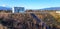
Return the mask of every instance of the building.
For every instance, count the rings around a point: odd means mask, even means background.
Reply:
[[[60,11],[56,11],[56,13],[60,13]]]
[[[60,15],[60,11],[56,11],[57,14]]]
[[[13,13],[20,13],[24,12],[24,7],[14,7],[13,9]]]

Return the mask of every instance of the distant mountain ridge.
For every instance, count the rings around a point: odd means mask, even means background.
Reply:
[[[60,7],[53,7],[49,8],[45,8],[41,10],[60,10]]]
[[[0,6],[0,10],[11,10],[13,8],[7,7]]]
[[[60,10],[60,7],[43,8],[43,9],[41,9],[41,10]],[[3,7],[3,6],[0,6],[0,10],[12,10],[12,8],[9,7]],[[40,9],[39,9],[40,10]]]

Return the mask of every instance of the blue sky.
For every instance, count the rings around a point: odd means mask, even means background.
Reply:
[[[60,7],[60,0],[0,0],[0,6],[11,7],[17,6],[18,7],[25,7],[27,9],[39,9],[43,8],[56,7]]]

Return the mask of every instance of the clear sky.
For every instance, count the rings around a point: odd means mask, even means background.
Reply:
[[[51,7],[60,7],[60,0],[0,0],[0,6],[13,7],[15,6],[20,7],[25,7],[27,9],[38,9]]]

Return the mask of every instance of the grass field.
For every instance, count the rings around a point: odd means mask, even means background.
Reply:
[[[22,29],[22,27],[24,25],[26,27],[25,25],[27,24],[28,27],[26,28],[24,29],[34,29],[38,28],[36,26],[37,22],[34,17],[33,18],[30,14],[32,13],[15,13],[17,14],[9,13],[0,13],[0,21],[1,23],[1,19],[8,22],[10,22],[8,21],[13,22],[13,27],[17,29],[19,29],[20,27],[21,26],[21,28]],[[37,12],[39,13],[34,12],[36,13],[31,12],[36,15],[38,19],[39,19],[43,22],[41,23],[37,24],[40,26],[41,26],[41,25],[44,21],[45,24],[49,26],[49,25],[52,26],[50,25],[55,25],[57,27],[55,28],[60,28],[60,23],[59,25],[60,21],[60,15],[57,13],[54,12],[42,13]],[[5,25],[6,29],[8,26],[11,26],[12,28],[11,23],[9,24],[11,25],[8,25],[9,23]],[[22,24],[22,26],[20,25],[19,27],[17,24],[20,23]],[[34,26],[32,28],[32,22]],[[40,29],[42,27],[38,27]],[[14,21],[12,21],[12,20],[13,20]],[[17,22],[14,22],[15,21]],[[4,24],[3,25],[4,27]],[[53,29],[53,26],[52,27]]]

